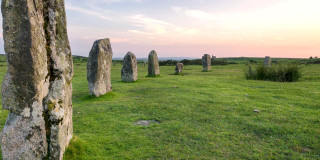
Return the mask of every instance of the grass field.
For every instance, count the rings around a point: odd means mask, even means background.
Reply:
[[[73,93],[73,106],[74,138],[65,155],[65,159],[200,159],[320,159],[320,65],[301,65],[303,77],[299,82],[289,83],[245,80],[243,71],[245,66],[241,64],[221,66],[213,66],[211,72],[202,72],[202,66],[185,66],[184,70],[185,76],[173,75],[175,66],[160,66],[161,77],[153,78],[146,77],[147,68],[139,64],[139,80],[135,83],[121,83],[120,71],[122,66],[118,64],[112,68],[112,82],[113,92],[99,98],[89,97],[86,76],[86,63],[74,63]],[[160,122],[146,127],[134,125],[138,120],[155,120]],[[9,111],[0,110],[0,124],[2,129]],[[1,83],[6,70],[6,65],[0,65]],[[253,112],[256,108],[260,113]]]

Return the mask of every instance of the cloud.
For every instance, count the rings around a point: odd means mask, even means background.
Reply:
[[[206,12],[199,10],[185,10],[185,12],[184,12],[187,16],[201,20],[210,21],[214,21],[219,19],[218,17],[212,14],[210,14]]]
[[[69,10],[76,11],[81,13],[88,14],[94,16],[96,16],[102,19],[107,20],[112,20],[112,18],[110,18],[106,16],[105,16],[102,14],[98,12],[91,11],[84,8],[78,7],[74,7],[70,5],[66,5],[66,9]]]
[[[129,16],[129,19],[133,22],[136,27],[140,28],[140,30],[134,29],[136,30],[127,30],[130,32],[148,35],[159,35],[171,33],[188,34],[195,34],[199,31],[196,29],[191,29],[182,27],[163,21],[155,19],[142,15],[132,15],[134,16]]]
[[[183,10],[183,8],[181,7],[175,6],[170,7],[176,12],[179,12]]]
[[[219,20],[221,16],[222,15],[217,15],[211,14],[207,12],[200,10],[192,10],[185,7],[173,6],[170,8],[176,12],[183,12],[186,16],[200,20],[207,21],[212,21]]]

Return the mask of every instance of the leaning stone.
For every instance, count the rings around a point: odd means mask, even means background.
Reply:
[[[111,80],[111,72],[112,58],[113,54],[111,46],[109,39],[103,39],[95,41],[89,54],[89,58],[87,64],[87,77],[89,88],[89,94],[98,97],[112,91]]]
[[[72,92],[71,85],[73,74],[73,70],[72,57],[67,34],[64,0],[58,1],[53,0],[41,1],[32,1],[2,0],[2,6],[4,43],[7,60],[8,70],[2,85],[3,108],[10,111],[5,125],[1,133],[0,137],[3,159],[32,159],[36,160],[45,159],[62,159],[65,149],[68,145],[72,137],[73,132],[72,121]]]
[[[179,63],[179,61],[176,65],[175,72],[175,74],[181,74],[184,66],[183,63]]]
[[[129,52],[128,52],[124,58],[123,67],[121,71],[121,73],[122,81],[127,82],[133,82],[137,80],[138,76],[138,72],[136,56],[133,53]]]
[[[156,76],[160,75],[159,64],[157,53],[153,50],[149,53],[148,60],[148,76]]]
[[[203,67],[203,71],[210,71],[211,69],[211,59],[210,55],[206,54],[204,54],[204,56],[202,58]]]
[[[264,66],[267,67],[271,67],[271,57],[270,56],[266,56],[264,62]]]

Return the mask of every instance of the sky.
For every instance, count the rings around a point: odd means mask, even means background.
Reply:
[[[113,57],[122,57],[129,51],[134,52],[138,58],[147,57],[151,50],[156,50],[159,57],[200,57],[205,53],[219,57],[262,57],[266,56],[277,57],[297,57],[306,58],[312,56],[320,56],[320,0],[65,0],[67,17],[68,33],[73,55],[88,56],[93,43],[96,39],[110,38],[113,51]],[[0,50],[3,54],[3,42],[1,39],[0,44]]]

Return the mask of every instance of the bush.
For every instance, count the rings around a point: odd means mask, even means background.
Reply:
[[[212,65],[228,65],[228,61],[227,63],[223,58],[222,60],[214,59],[216,60],[212,60]],[[233,63],[237,64],[234,62],[233,62]]]
[[[289,82],[293,82],[298,81],[301,77],[302,76],[300,70],[300,68],[296,65],[282,65],[269,67],[265,67],[262,65],[255,66],[251,65],[248,65],[248,67],[245,73],[246,79],[253,80],[265,80],[272,81]]]
[[[164,61],[159,61],[159,65],[162,66],[175,66],[178,61],[174,60],[166,60]]]

